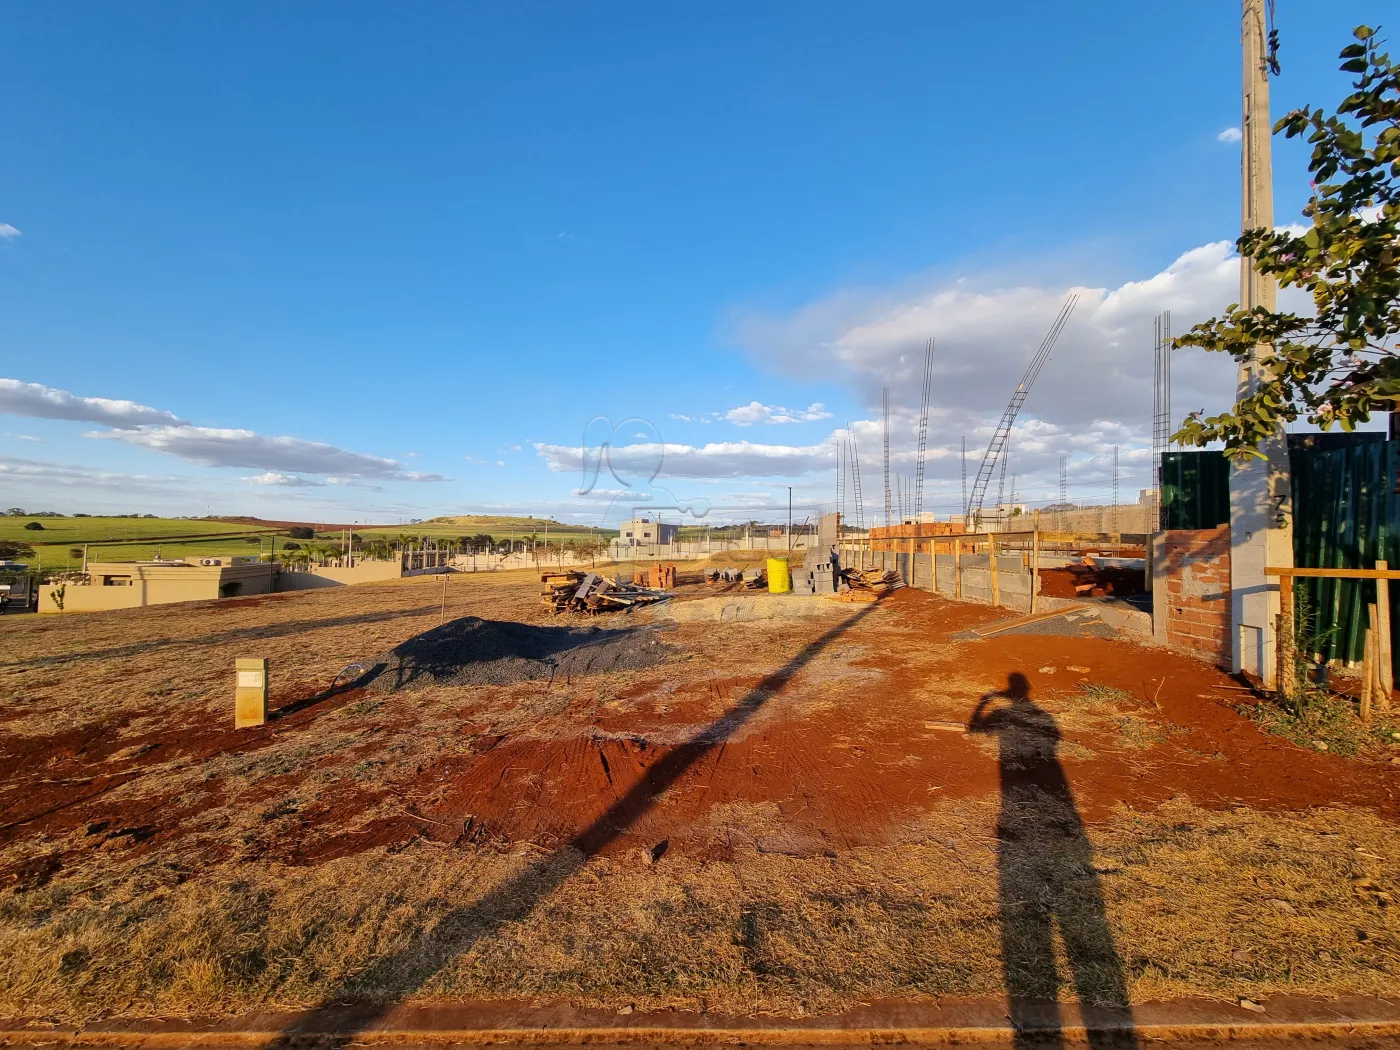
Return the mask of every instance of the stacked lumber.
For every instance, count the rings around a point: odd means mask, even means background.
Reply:
[[[545,572],[541,577],[542,584],[541,601],[556,613],[571,612],[597,613],[623,610],[667,599],[669,594],[617,580],[608,580],[597,572],[570,571]]]
[[[830,596],[836,599],[849,602],[874,602],[885,596],[901,582],[897,572],[874,569],[861,570],[853,568],[841,570],[838,592]]]

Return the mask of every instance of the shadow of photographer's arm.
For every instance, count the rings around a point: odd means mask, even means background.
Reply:
[[[968,732],[987,732],[991,727],[991,723],[997,712],[987,710],[988,706],[1000,698],[1002,694],[998,693],[990,693],[982,696],[968,721]]]

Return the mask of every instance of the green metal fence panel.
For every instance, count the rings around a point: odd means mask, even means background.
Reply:
[[[1213,450],[1168,452],[1161,456],[1162,480],[1160,518],[1160,528],[1173,530],[1214,528],[1230,521],[1228,479],[1229,463],[1221,452]]]
[[[1314,568],[1373,568],[1378,559],[1386,559],[1392,567],[1400,567],[1400,498],[1396,491],[1397,468],[1400,464],[1400,442],[1387,441],[1383,435],[1311,435],[1289,441],[1294,503],[1294,549],[1296,566]],[[1303,579],[1295,583],[1296,606],[1312,611],[1314,632],[1322,637],[1314,655],[1327,660],[1360,661],[1364,653],[1364,636],[1367,625],[1366,606],[1377,600],[1374,581]],[[1390,585],[1391,625],[1397,625],[1400,585]]]

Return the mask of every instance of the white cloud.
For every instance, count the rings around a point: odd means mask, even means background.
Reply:
[[[770,406],[755,400],[746,405],[734,408],[725,413],[725,418],[738,426],[746,426],[756,423],[778,424],[817,421],[831,418],[832,413],[828,412],[821,403],[814,403],[805,409],[792,410],[779,406]]]
[[[1055,488],[1060,454],[1071,456],[1072,478],[1082,462],[1099,461],[1120,445],[1120,481],[1126,502],[1136,498],[1137,482],[1129,493],[1128,457],[1150,444],[1153,391],[1153,319],[1168,309],[1177,335],[1238,300],[1239,263],[1231,242],[1219,241],[1187,251],[1152,276],[1111,287],[1076,287],[1058,279],[1007,285],[984,273],[914,285],[899,293],[847,292],[814,302],[786,316],[747,315],[738,321],[734,335],[760,365],[808,383],[815,373],[845,384],[873,416],[878,413],[882,386],[890,388],[892,468],[913,473],[925,340],[937,339],[932,388],[927,468],[931,485],[956,505],[963,435],[969,446],[969,474],[975,474],[984,447],[1017,383],[1069,290],[1081,299],[1020,415],[1012,440],[1011,472],[1018,475],[1018,488]],[[1234,399],[1235,365],[1225,356],[1184,349],[1173,354],[1173,416],[1176,423],[1192,410],[1220,411]],[[856,420],[868,501],[881,503],[878,423]],[[1312,303],[1295,291],[1280,292],[1280,307],[1307,314]]]
[[[244,477],[240,480],[253,484],[263,486],[296,487],[321,487],[325,482],[305,478],[297,475],[269,471],[260,475]],[[339,479],[326,479],[331,483],[337,483]]]
[[[127,400],[77,396],[67,391],[12,379],[0,379],[0,412],[26,417],[60,419],[99,423],[120,428],[151,424],[181,424],[181,420],[174,414]]]
[[[128,496],[155,493],[168,494],[179,489],[188,490],[190,478],[171,475],[150,475],[110,472],[69,464],[3,456],[0,460],[0,482],[12,485],[28,483],[41,485],[43,491],[49,491],[52,486],[77,490],[80,495],[94,489],[111,490]]]
[[[396,460],[349,451],[332,445],[284,436],[264,436],[248,430],[204,427],[188,424],[174,414],[126,400],[77,396],[67,391],[12,379],[0,379],[0,412],[29,417],[73,420],[106,424],[115,430],[88,432],[87,437],[118,440],[174,456],[203,466],[252,468],[266,471],[262,478],[291,474],[336,474],[351,478],[370,478],[415,482],[451,481],[442,474],[404,470]],[[297,483],[263,480],[260,485],[293,485]]]
[[[5,436],[13,439],[31,442],[42,443],[43,439],[37,436],[25,434],[11,433],[6,433]]]
[[[1236,127],[1229,127],[1218,133],[1217,140],[1226,143],[1239,143],[1242,139],[1242,132],[1240,128]]]
[[[255,468],[284,473],[334,474],[343,476],[412,481],[448,481],[443,475],[406,471],[394,460],[350,451],[328,444],[284,436],[264,436],[248,430],[201,427],[186,424],[167,426],[145,426],[106,432],[90,432],[89,437],[115,439],[168,454],[202,466]]]
[[[828,443],[809,446],[770,445],[744,441],[712,443],[701,446],[650,443],[611,447],[608,453],[613,470],[650,477],[660,459],[659,477],[696,479],[729,478],[751,476],[788,477],[831,468],[835,462],[834,446]],[[535,447],[551,470],[565,472],[584,470],[583,451],[580,447],[536,443]],[[589,453],[596,456],[598,450],[590,448]]]
[[[18,238],[22,235],[20,230],[8,223],[0,223],[0,240],[6,240]]]
[[[881,386],[889,386],[894,423],[916,424],[925,342],[931,335],[937,340],[931,395],[931,443],[995,423],[1069,290],[1079,293],[1080,302],[1030,395],[1023,415],[1072,429],[1091,419],[1119,420],[1140,430],[1151,425],[1154,319],[1158,312],[1170,308],[1175,333],[1222,311],[1238,297],[1239,261],[1230,242],[1219,241],[1185,252],[1156,274],[1112,288],[1070,287],[1058,282],[1001,287],[976,274],[898,296],[848,293],[816,302],[784,317],[749,316],[739,323],[735,335],[761,365],[806,380],[817,370],[847,384],[871,410],[879,406]],[[1174,354],[1174,413],[1225,408],[1233,397],[1234,365],[1226,356],[1185,349]],[[1311,304],[1283,291],[1280,305],[1303,312]]]
[[[674,413],[668,413],[669,417],[676,420],[686,422],[692,422],[692,417],[684,414]]]

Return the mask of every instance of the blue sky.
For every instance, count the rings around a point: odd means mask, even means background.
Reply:
[[[472,511],[536,511],[582,522],[614,521],[645,494],[723,519],[776,516],[792,484],[800,508],[834,502],[835,433],[856,424],[868,504],[879,503],[879,388],[892,386],[895,469],[911,474],[922,345],[939,337],[926,508],[957,509],[959,439],[977,451],[1068,288],[1086,296],[1028,404],[1012,446],[1019,491],[1033,502],[1053,497],[1060,454],[1071,456],[1071,496],[1106,496],[1108,456],[1119,445],[1125,494],[1146,485],[1151,402],[1151,317],[1172,308],[1179,330],[1233,302],[1238,202],[1239,10],[1227,0],[1183,0],[1167,5],[1004,3],[994,6],[917,3],[513,4],[11,5],[0,82],[0,377],[0,502],[38,508],[386,521]],[[1273,83],[1275,115],[1304,102],[1336,103],[1347,89],[1334,57],[1356,23],[1380,21],[1385,4],[1278,0],[1284,75]],[[579,449],[593,417],[641,419],[612,435],[621,475],[580,496]],[[1231,373],[1219,360],[1179,360],[1179,411],[1222,404]],[[1276,141],[1277,221],[1292,221],[1307,194],[1304,153]]]

